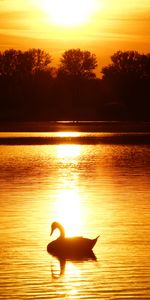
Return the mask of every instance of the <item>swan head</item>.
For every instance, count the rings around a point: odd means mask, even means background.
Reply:
[[[52,236],[52,235],[55,230],[55,229],[59,229],[60,233],[60,236],[63,237],[65,236],[65,233],[64,228],[61,224],[57,222],[53,222],[51,225],[51,231],[50,236]]]
[[[53,222],[51,225],[51,231],[50,236],[53,234],[54,230],[58,228],[58,222]]]

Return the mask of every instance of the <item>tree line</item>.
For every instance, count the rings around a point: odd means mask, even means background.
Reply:
[[[102,75],[101,79],[97,77],[95,71],[98,65],[96,55],[88,51],[82,51],[79,49],[70,49],[64,52],[61,57],[59,67],[55,68],[52,63],[53,61],[51,55],[45,51],[40,49],[30,49],[25,51],[10,49],[0,53],[0,120],[8,121],[15,120],[13,121],[52,120],[150,120],[150,54],[141,54],[136,51],[118,51],[111,56],[111,63],[100,70]]]

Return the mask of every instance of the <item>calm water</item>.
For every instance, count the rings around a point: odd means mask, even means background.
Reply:
[[[0,145],[0,197],[1,201],[0,218],[1,241],[0,262],[0,299],[77,299],[100,299],[105,300],[150,299],[150,152],[149,145],[139,145],[91,143],[61,144],[61,139],[59,144],[39,145]],[[58,220],[64,224],[67,235],[82,235],[92,238],[101,235],[94,249],[98,261],[66,261],[62,266],[58,260],[47,253],[46,247],[50,240],[50,225],[53,220]]]

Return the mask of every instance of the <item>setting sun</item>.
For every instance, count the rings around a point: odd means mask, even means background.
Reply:
[[[53,1],[43,0],[41,4],[40,3],[41,8],[48,16],[48,17],[52,23],[61,26],[67,27],[78,26],[88,21],[88,19],[92,13],[94,8],[94,1],[92,0],[62,0],[57,0]]]

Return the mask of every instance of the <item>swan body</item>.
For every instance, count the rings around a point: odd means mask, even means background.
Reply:
[[[92,249],[96,243],[99,236],[97,238],[93,239],[85,238],[80,236],[74,237],[65,237],[65,233],[64,228],[61,224],[57,222],[53,222],[51,226],[51,234],[49,235],[52,235],[55,229],[59,229],[60,233],[60,236],[55,240],[48,244],[47,249],[47,251],[53,255],[64,257],[73,257],[88,256],[92,254]]]

